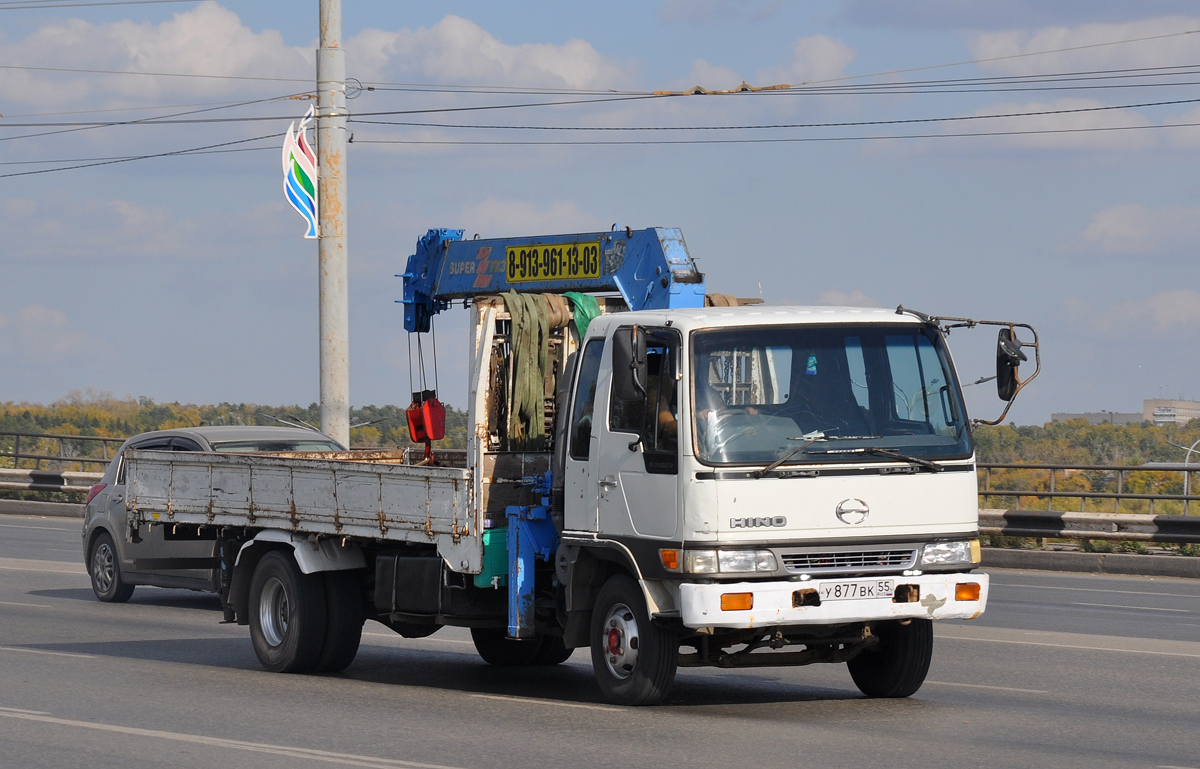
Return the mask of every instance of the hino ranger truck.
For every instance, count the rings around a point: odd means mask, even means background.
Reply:
[[[490,664],[538,666],[564,662],[576,648],[587,648],[604,698],[625,705],[653,704],[667,697],[679,667],[742,667],[845,663],[857,687],[870,697],[906,697],[919,690],[931,662],[935,621],[974,619],[986,609],[989,581],[981,565],[972,429],[946,339],[952,329],[999,325],[996,381],[1006,408],[1029,379],[1017,376],[1029,348],[1041,368],[1036,331],[1024,324],[933,316],[909,310],[771,306],[711,293],[677,229],[654,228],[552,236],[464,240],[460,230],[432,230],[420,240],[402,276],[406,331],[424,340],[438,314],[460,304],[470,315],[467,450],[458,462],[435,450],[415,464],[398,452],[297,452],[272,455],[125,451],[127,529],[110,533],[137,542],[162,526],[158,540],[211,541],[211,559],[189,558],[189,567],[207,566],[229,621],[248,626],[257,657],[272,672],[341,671],[353,661],[365,619],[373,619],[408,637],[428,636],[447,625],[469,628],[478,652]],[[420,389],[409,412],[414,439],[440,438],[436,392]]]

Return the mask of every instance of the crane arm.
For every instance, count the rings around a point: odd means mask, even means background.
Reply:
[[[405,329],[411,332],[428,332],[432,316],[449,307],[451,300],[509,291],[546,293],[618,291],[632,310],[704,307],[705,280],[688,253],[681,231],[676,228],[650,228],[638,230],[489,239],[463,240],[463,230],[432,229],[419,240],[402,276]]]

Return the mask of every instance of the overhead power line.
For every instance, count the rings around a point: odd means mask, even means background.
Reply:
[[[20,0],[20,2],[0,2],[0,10],[30,10],[50,8],[69,8],[111,6],[140,5],[191,2],[195,2],[199,0],[106,0],[84,1],[80,2],[56,0],[49,2],[36,2],[36,0]]]
[[[241,144],[269,139],[279,139],[275,133],[269,135],[237,140],[172,151],[114,158],[87,160],[77,164],[55,168],[16,172],[0,174],[0,178],[6,178],[35,175],[115,164],[149,159],[196,154],[212,154],[216,149]],[[278,151],[276,146],[248,149],[270,149]]]
[[[1139,108],[1200,103],[1200,98],[1131,104],[1001,113],[924,118],[808,123],[792,123],[714,126],[560,126],[538,125],[484,125],[368,120],[351,116],[350,121],[365,124],[467,129],[565,131],[694,131],[831,128],[970,121],[1100,112]]]
[[[1061,129],[1046,129],[941,133],[851,136],[785,137],[701,139],[621,140],[589,140],[567,141],[545,140],[411,140],[355,139],[354,144],[496,146],[594,146],[617,145],[695,145],[805,143],[899,140],[1046,135],[1195,127],[1200,126],[1200,122],[1182,123]]]

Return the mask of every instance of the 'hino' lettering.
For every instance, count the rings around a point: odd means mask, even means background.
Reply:
[[[776,516],[772,517],[762,517],[734,518],[730,520],[730,528],[736,528],[778,527],[786,527],[787,521],[786,516]]]

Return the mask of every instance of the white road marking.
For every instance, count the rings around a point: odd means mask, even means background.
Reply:
[[[1199,769],[1196,767],[1188,767],[1169,765],[1160,765],[1155,769]]]
[[[56,718],[43,713],[0,708],[0,717],[10,718],[145,737],[271,754],[336,764],[384,769],[406,768],[413,769],[458,769],[447,766],[351,754],[344,754],[283,745],[276,745],[165,731],[121,726],[103,723]]]
[[[13,651],[47,655],[58,656],[82,658],[93,659],[95,655],[76,653],[72,653],[52,651],[19,647],[5,646],[0,646],[0,651]]]
[[[1138,606],[1114,605],[1095,603],[1090,603],[1076,602],[1071,605],[1125,609],[1168,612],[1191,613],[1192,610],[1168,608],[1162,608]]]
[[[1100,588],[1062,587],[1021,584],[1009,584],[992,581],[992,587],[1009,587],[1018,588],[1063,591],[1099,592],[1117,594],[1145,595],[1192,598],[1200,597],[1194,594],[1179,594],[1150,591],[1137,591]]]
[[[40,711],[36,711],[14,708],[0,707],[0,711],[4,712],[19,713],[33,715],[50,715],[50,712]]]
[[[1097,651],[1115,652],[1129,654],[1140,654],[1192,658],[1200,659],[1200,654],[1177,652],[1171,652],[1137,649],[1123,649],[1108,647],[1062,644],[1043,642],[1026,641],[984,638],[976,638],[939,634],[936,638],[951,640],[958,640],[1034,646]]]
[[[622,712],[623,708],[591,704],[563,702],[543,699],[511,696],[480,694],[469,694],[470,697],[503,701],[508,702],[518,702],[550,706],[618,712]]]
[[[964,683],[935,681],[925,680],[924,685],[934,685],[995,690],[1023,693],[1038,694],[1048,694],[1049,692],[1045,690],[1038,690],[999,686]]]
[[[20,606],[38,608],[53,608],[49,605],[4,601],[0,601],[0,605],[16,606]]]
[[[74,530],[74,527],[58,527],[36,526],[32,526],[9,524],[0,524],[0,527],[9,528],[31,529],[57,531],[70,531]]]

